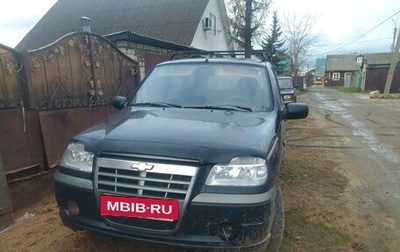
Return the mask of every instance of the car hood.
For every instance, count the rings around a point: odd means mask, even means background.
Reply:
[[[196,109],[162,108],[127,108],[117,114],[107,119],[101,124],[93,127],[78,135],[74,139],[84,142],[86,150],[91,151],[99,155],[106,153],[115,153],[147,155],[195,160],[204,163],[228,162],[235,156],[256,156],[265,158],[271,145],[276,136],[276,127],[275,123],[277,119],[273,117],[274,113],[259,113],[222,110]]]

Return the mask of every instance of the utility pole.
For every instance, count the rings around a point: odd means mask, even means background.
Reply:
[[[400,41],[400,28],[398,34],[395,48],[392,55],[392,58],[385,86],[384,93],[385,98],[390,92],[390,90],[392,82],[395,69],[396,66],[398,61],[399,61],[399,57]]]
[[[245,0],[246,4],[245,15],[245,32],[244,40],[245,58],[249,58],[251,57],[250,52],[252,50],[251,41],[252,33],[251,29],[252,13],[252,1],[254,0]]]
[[[397,29],[397,24],[392,18],[392,20],[394,23],[395,24],[393,36],[393,42],[390,49],[391,49],[391,52],[394,53],[396,39]]]

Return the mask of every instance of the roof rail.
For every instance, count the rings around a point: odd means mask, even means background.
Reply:
[[[239,51],[172,51],[171,53],[170,60],[173,60],[179,58],[225,58],[229,57],[234,58],[239,57],[244,58],[245,54],[246,56],[246,51],[242,50],[237,50]],[[261,50],[252,50],[249,52],[251,56],[252,55],[260,57],[260,60],[263,62],[267,61],[267,58],[265,54],[265,51]]]

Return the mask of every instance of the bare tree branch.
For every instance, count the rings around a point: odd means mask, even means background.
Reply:
[[[301,67],[307,60],[308,55],[312,47],[318,40],[318,35],[313,32],[315,27],[316,19],[315,15],[307,14],[302,16],[287,16],[289,15],[284,16],[284,22],[282,26],[285,38],[288,44],[287,46],[289,49],[289,54],[291,55],[294,66],[294,74],[297,75]]]

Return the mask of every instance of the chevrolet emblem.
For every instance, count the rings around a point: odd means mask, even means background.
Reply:
[[[147,163],[137,162],[136,162],[131,165],[131,169],[136,170],[142,172],[153,169],[154,165],[152,165]]]

